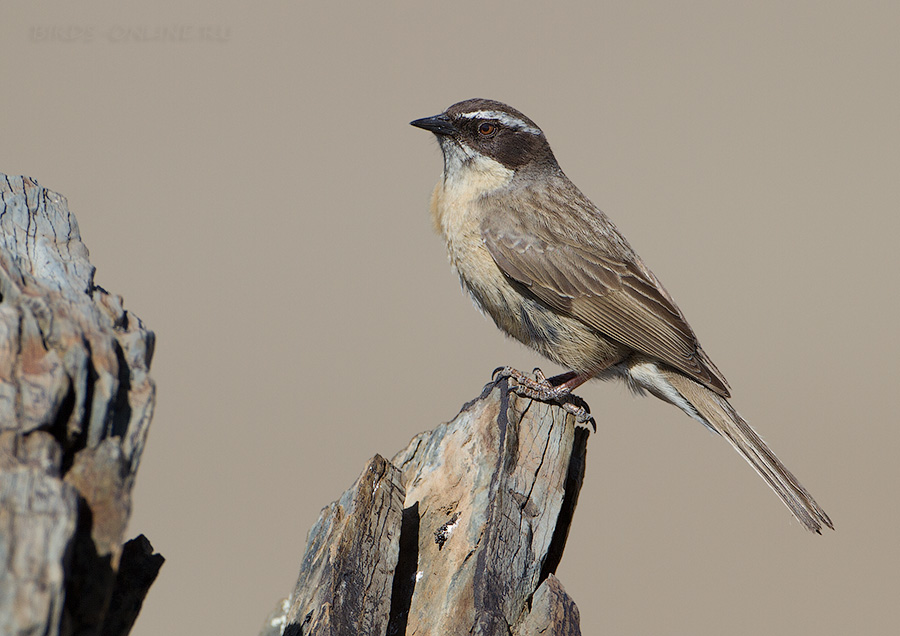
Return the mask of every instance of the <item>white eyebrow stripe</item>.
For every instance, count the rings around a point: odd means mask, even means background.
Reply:
[[[495,120],[506,126],[513,128],[535,135],[540,135],[542,131],[529,125],[525,122],[506,113],[499,111],[490,111],[481,110],[459,114],[460,117],[471,119],[490,119]]]

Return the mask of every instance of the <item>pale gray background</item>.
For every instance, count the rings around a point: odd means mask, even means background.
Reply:
[[[584,634],[883,634],[896,630],[898,590],[898,273],[900,106],[900,4],[889,2],[511,2],[495,3],[183,2],[5,1],[0,22],[0,172],[30,175],[68,198],[98,271],[96,282],[114,292],[157,333],[158,406],[136,488],[131,533],[144,532],[167,560],[133,633],[254,635],[273,604],[293,587],[307,530],[323,507],[350,485],[373,453],[394,454],[415,434],[453,416],[502,363],[560,371],[499,334],[460,293],[426,212],[441,165],[432,137],[406,123],[475,95],[500,99],[520,108],[544,128],[567,174],[610,215],[673,294],[734,389],[734,402],[829,511],[838,529],[821,538],[807,534],[733,450],[669,405],[632,398],[622,386],[592,384],[580,391],[596,413],[600,431],[590,440],[587,476],[559,577],[580,607]]]

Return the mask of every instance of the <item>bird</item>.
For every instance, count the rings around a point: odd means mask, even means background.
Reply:
[[[621,379],[638,395],[648,393],[673,405],[724,438],[743,456],[807,530],[817,533],[834,526],[828,515],[730,403],[730,385],[703,349],[676,302],[611,221],[562,171],[541,128],[523,113],[500,101],[480,98],[457,102],[438,115],[413,120],[410,125],[434,133],[443,155],[443,172],[432,194],[430,208],[433,225],[446,243],[450,263],[477,307],[494,321],[498,328],[569,371],[548,380],[537,368],[534,378],[509,367],[503,369],[521,395],[547,401],[564,402],[574,389],[591,379]]]

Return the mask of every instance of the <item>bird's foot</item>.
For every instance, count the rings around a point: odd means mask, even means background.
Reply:
[[[497,368],[492,375],[495,380],[506,378],[512,380],[513,384],[510,389],[518,395],[543,402],[556,404],[575,417],[577,424],[589,423],[596,432],[596,424],[590,413],[586,403],[580,398],[571,394],[573,386],[581,385],[580,376],[573,372],[568,372],[548,379],[538,367],[533,370],[534,378],[509,366]]]
[[[539,368],[534,369],[532,377],[512,367],[507,366],[496,369],[493,374],[494,379],[508,378],[514,381],[517,394],[544,402],[551,402],[559,400],[572,392],[564,383],[554,382],[559,379],[565,381],[567,374],[548,379]]]
[[[563,409],[575,417],[576,424],[583,425],[589,424],[596,434],[596,423],[589,411],[586,403],[577,396],[570,395],[567,400],[559,404]]]

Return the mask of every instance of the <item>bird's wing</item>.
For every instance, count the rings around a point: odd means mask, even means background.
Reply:
[[[482,225],[482,238],[495,262],[507,276],[524,285],[537,297],[558,311],[574,317],[606,336],[679,369],[721,395],[729,397],[728,383],[701,348],[691,328],[674,302],[653,274],[630,249],[612,224],[604,217],[600,219],[624,249],[613,250],[607,237],[598,237],[594,242],[582,237],[575,241],[546,227],[530,227],[522,220],[524,215],[513,215],[509,210],[489,210]]]

